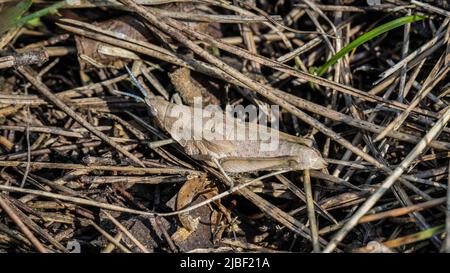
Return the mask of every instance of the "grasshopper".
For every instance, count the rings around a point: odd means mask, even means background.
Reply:
[[[201,126],[192,125],[192,113],[199,109],[192,107],[171,103],[159,97],[149,97],[138,80],[134,76],[126,66],[131,79],[145,97],[143,98],[132,94],[116,91],[118,93],[132,97],[146,104],[157,123],[164,131],[168,132],[173,139],[180,144],[186,153],[194,159],[202,161],[211,167],[218,168],[232,186],[234,183],[228,174],[235,174],[260,171],[322,169],[326,167],[326,163],[317,150],[312,147],[312,141],[301,137],[296,137],[256,123],[243,121],[233,117],[226,117],[231,120],[226,120],[222,117],[211,119],[217,112],[208,111],[203,109],[207,113],[196,120]],[[277,137],[277,148],[270,150],[260,148],[272,137]],[[220,130],[227,124],[234,124],[240,130]],[[187,126],[190,134],[183,134],[176,125]],[[213,140],[205,138],[198,138],[194,136],[204,136],[206,128]]]

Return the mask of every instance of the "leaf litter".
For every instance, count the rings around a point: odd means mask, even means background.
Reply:
[[[68,252],[75,241],[83,252],[332,252],[449,252],[448,180],[450,137],[448,127],[449,13],[450,7],[443,1],[368,3],[364,1],[263,1],[147,1],[121,0],[117,2],[56,1],[50,2],[10,1],[0,4],[3,22],[0,31],[0,87],[0,181],[0,252]],[[230,117],[231,123],[242,127],[231,135],[225,129],[228,106],[251,106],[261,111],[256,118],[248,113],[241,118]],[[264,143],[275,138],[279,141],[275,150],[260,149]],[[265,115],[279,124],[275,127],[254,121]],[[192,118],[191,114],[199,110],[214,118]],[[192,135],[185,137],[186,131],[174,130],[174,124],[184,125]],[[216,136],[210,139],[192,137],[206,133]],[[202,99],[202,107],[196,106],[196,99]],[[205,110],[206,105],[214,106],[214,111]]]

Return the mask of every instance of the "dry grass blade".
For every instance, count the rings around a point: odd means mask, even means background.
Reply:
[[[0,192],[0,253],[35,252],[162,253],[233,252],[358,252],[371,253],[450,252],[449,180],[450,138],[450,87],[448,80],[450,57],[450,4],[441,0],[379,3],[372,0],[316,1],[208,0],[162,0],[76,1],[40,0],[32,1],[0,0],[1,25],[0,54]],[[313,67],[322,67],[316,76]]]
[[[315,213],[315,208],[313,202],[313,195],[311,186],[311,182],[309,170],[305,170],[304,173],[304,184],[306,196],[306,200],[308,215],[309,222],[311,231],[311,235],[312,239],[313,249],[315,253],[319,253],[320,251],[320,247],[318,239],[318,228]]]
[[[113,244],[118,248],[125,253],[131,253],[131,251],[120,243],[117,239],[113,237],[99,226],[92,221],[90,221],[90,225],[91,225],[106,238]]]
[[[66,105],[59,99],[41,82],[33,76],[33,72],[30,68],[24,67],[18,67],[18,71],[24,75],[43,95],[58,107],[64,111],[68,115],[78,122],[84,127],[90,131],[95,135],[116,149],[131,160],[136,164],[145,167],[145,165],[135,156],[116,143],[103,133],[99,131],[79,115]]]
[[[445,226],[446,224],[446,239],[444,242],[445,251],[446,253],[450,253],[450,235],[449,237],[450,231],[450,172],[448,175],[448,184],[446,200],[446,209],[447,207]]]
[[[444,203],[446,199],[447,198],[440,198],[433,200],[417,204],[416,204],[406,207],[395,209],[374,214],[370,214],[362,217],[359,221],[358,223],[363,223],[380,220],[381,219],[391,217],[396,217],[414,212],[415,212],[438,206]]]
[[[41,244],[41,243],[33,234],[14,212],[0,194],[0,205],[1,207],[9,216],[15,223],[37,250],[41,253],[48,253],[47,249]]]
[[[434,227],[424,231],[402,237],[391,240],[383,243],[383,245],[387,247],[392,248],[398,247],[406,244],[410,244],[418,241],[425,240],[437,234],[443,233],[444,229],[442,225],[440,226]]]
[[[107,211],[103,211],[104,214],[129,238],[143,253],[150,253],[150,251],[143,245],[118,221],[109,213]]]
[[[383,195],[396,181],[408,166],[412,163],[414,159],[421,154],[424,149],[426,149],[430,140],[435,138],[437,134],[441,132],[442,128],[445,127],[450,119],[450,108],[447,108],[442,117],[429,131],[424,137],[394,171],[385,179],[381,185],[359,208],[351,217],[341,229],[333,238],[327,247],[322,252],[332,252],[336,247],[339,242],[341,242],[351,229],[355,227],[358,222],[376,203]]]

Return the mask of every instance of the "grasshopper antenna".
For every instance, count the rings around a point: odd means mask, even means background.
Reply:
[[[148,97],[148,95],[141,83],[138,81],[126,64],[125,63],[125,67],[133,83],[137,86],[139,90],[143,95],[144,97]]]
[[[139,91],[143,94],[144,98],[144,99],[137,96],[133,94],[128,93],[115,90],[114,91],[120,94],[131,97],[137,100],[138,101],[142,102],[149,107],[149,111],[151,115],[156,116],[157,114],[156,110],[148,103],[147,103],[146,99],[148,99],[148,95],[146,91],[142,85],[136,78],[133,74],[132,72],[126,64],[125,63],[125,68],[130,77],[132,82],[138,87]]]
[[[145,104],[145,100],[142,98],[138,96],[131,93],[121,91],[117,90],[113,89],[115,90],[112,90],[112,93],[118,94],[129,97],[133,98],[139,102],[141,102]]]

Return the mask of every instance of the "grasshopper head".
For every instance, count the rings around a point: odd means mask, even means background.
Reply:
[[[163,121],[166,116],[166,114],[170,105],[171,104],[164,99],[160,97],[146,97],[144,100],[152,115],[155,118],[159,121]]]

